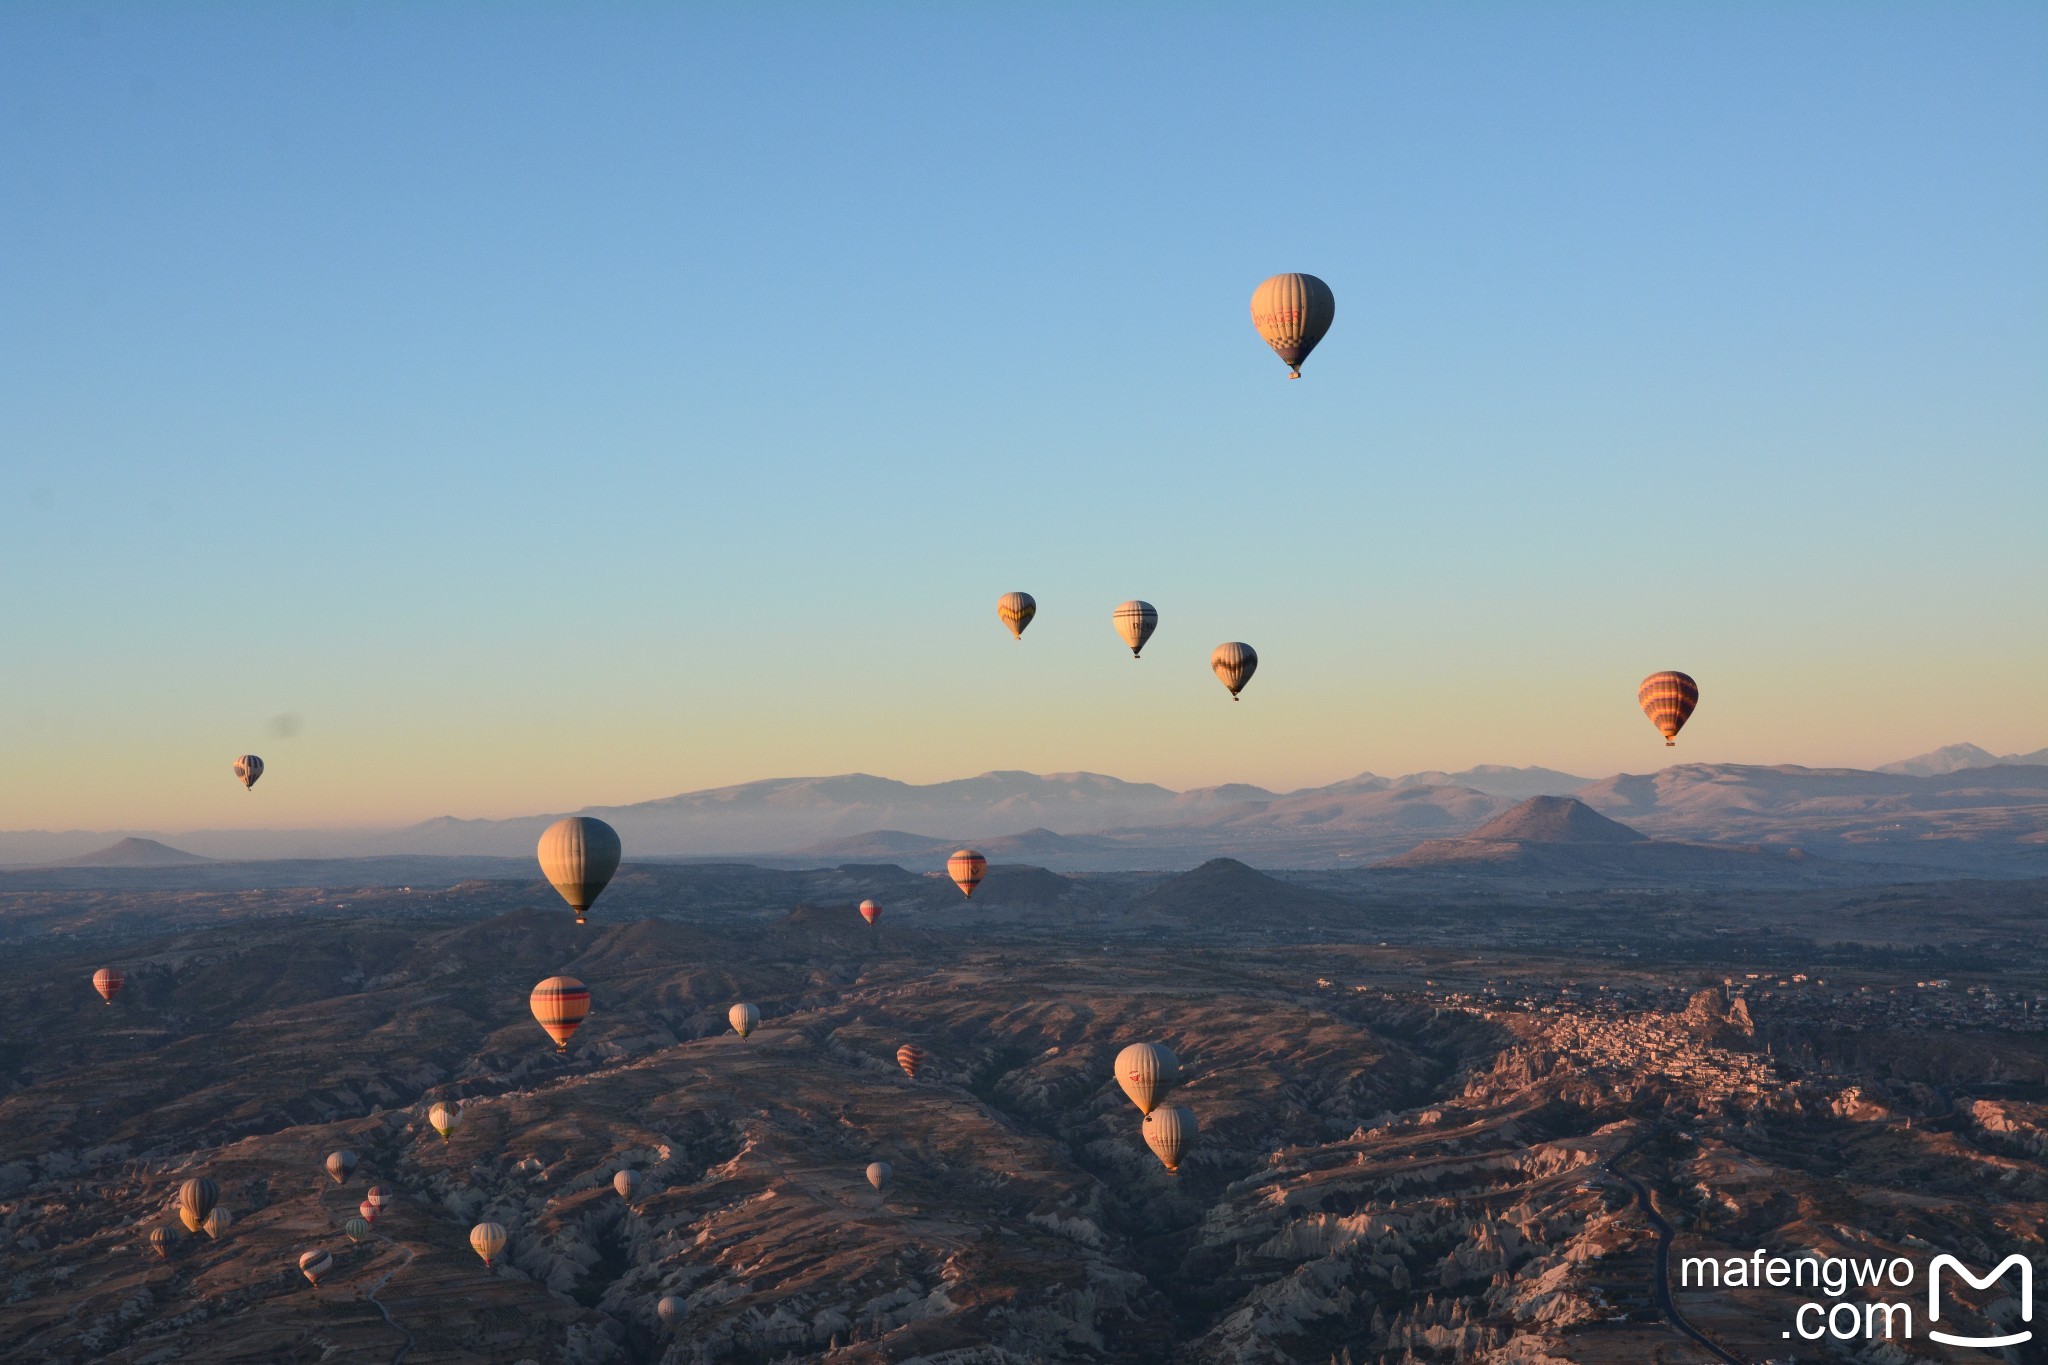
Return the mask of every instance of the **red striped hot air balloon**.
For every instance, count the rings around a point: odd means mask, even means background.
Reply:
[[[1301,378],[1301,365],[1328,331],[1334,319],[1334,296],[1328,285],[1315,276],[1299,273],[1286,273],[1269,277],[1256,288],[1251,300],[1251,316],[1260,335],[1290,369],[1289,379]]]
[[[1682,672],[1667,670],[1651,674],[1639,685],[1638,698],[1641,708],[1664,737],[1668,748],[1675,746],[1675,738],[1696,708],[1699,698],[1699,688],[1693,678]]]
[[[530,1006],[536,1019],[556,1043],[558,1052],[566,1052],[568,1042],[587,1016],[590,1008],[590,991],[581,981],[566,975],[557,975],[541,981],[530,994]]]
[[[111,1004],[125,985],[125,975],[117,968],[101,968],[95,972],[91,983],[107,1004]]]
[[[366,1194],[365,1203],[376,1209],[381,1213],[395,1205],[397,1195],[388,1187],[380,1184],[370,1187]]]
[[[909,1079],[916,1079],[928,1055],[925,1050],[913,1044],[907,1044],[899,1048],[897,1058],[899,1066]]]
[[[870,898],[862,901],[858,908],[863,919],[871,926],[875,925],[881,916],[883,907],[880,903]]]
[[[969,849],[960,849],[949,857],[947,868],[948,875],[969,899],[986,875],[987,859],[979,852]]]
[[[377,1222],[383,1212],[379,1206],[366,1199],[359,1204],[359,1212],[363,1220],[367,1223],[373,1225]]]

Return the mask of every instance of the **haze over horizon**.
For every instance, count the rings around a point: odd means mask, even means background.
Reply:
[[[1371,772],[1534,764],[1595,777],[1692,761],[1872,767],[1965,738],[2000,754],[2041,746],[2048,657],[2048,258],[2048,12],[2021,4],[1648,12],[1404,6],[1183,17],[792,10],[164,9],[15,5],[0,14],[1,224],[20,250],[0,253],[0,436],[13,496],[0,501],[0,573],[17,586],[0,678],[0,829],[360,825],[571,810],[796,773],[873,772],[920,783],[994,770],[1103,772],[1180,789],[1238,780],[1286,791]],[[1244,301],[1261,277],[1314,270],[1336,290],[1336,325],[1296,384],[1251,333]],[[1691,671],[1705,696],[1673,751],[1634,707],[1636,681],[1660,667]],[[1160,634],[1135,663],[1110,632],[1109,609],[1135,595],[1159,605]],[[1204,662],[1223,639],[1253,642],[1263,664],[1232,706]],[[1034,592],[1041,615],[1017,645],[993,617],[1004,590]],[[1285,117],[1245,62],[1282,51],[1291,84]],[[252,795],[226,769],[247,750],[271,764]]]

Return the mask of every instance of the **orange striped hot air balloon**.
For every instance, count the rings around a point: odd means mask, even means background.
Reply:
[[[948,859],[947,870],[949,876],[969,899],[986,875],[987,859],[979,852],[969,849],[961,849],[953,853]]]
[[[264,764],[261,758],[252,754],[246,754],[233,761],[232,768],[235,777],[243,782],[245,789],[251,790],[264,771]]]
[[[103,997],[106,1003],[111,1004],[122,989],[125,983],[125,975],[117,968],[102,968],[96,971],[92,979],[93,986]]]
[[[1334,318],[1334,295],[1328,286],[1316,276],[1298,273],[1274,275],[1257,286],[1251,300],[1251,315],[1258,332],[1290,370],[1290,378],[1299,379],[1301,366],[1329,329]]]
[[[909,1079],[916,1079],[928,1055],[925,1050],[913,1044],[907,1044],[899,1048],[897,1058],[899,1066]]]
[[[590,991],[581,981],[567,975],[557,975],[541,981],[530,994],[530,1006],[536,1019],[556,1043],[558,1052],[566,1052],[568,1042],[587,1016],[590,1008]]]
[[[1682,672],[1667,670],[1651,674],[1639,685],[1638,698],[1641,708],[1664,737],[1668,748],[1675,746],[1675,737],[1698,705],[1699,689],[1694,679]]]
[[[1021,640],[1021,635],[1034,618],[1036,609],[1035,599],[1026,592],[1010,592],[1000,598],[998,604],[999,619],[1011,632],[1016,640]]]
[[[863,919],[871,926],[875,925],[881,916],[883,907],[880,903],[870,898],[862,901],[858,908]]]

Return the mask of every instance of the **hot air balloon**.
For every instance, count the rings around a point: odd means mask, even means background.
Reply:
[[[366,1223],[374,1226],[381,1215],[380,1207],[366,1199],[359,1204],[359,1214]]]
[[[461,1114],[458,1107],[442,1102],[433,1105],[429,1112],[429,1122],[445,1143],[453,1132],[461,1124]]]
[[[1334,318],[1334,295],[1328,286],[1316,276],[1298,273],[1273,275],[1256,288],[1251,300],[1251,316],[1260,335],[1290,369],[1290,378],[1299,379],[1301,366],[1329,329]]]
[[[630,1203],[635,1197],[641,1185],[641,1177],[635,1171],[623,1169],[616,1173],[612,1183],[620,1197]]]
[[[899,1048],[897,1058],[899,1066],[908,1078],[915,1080],[927,1056],[925,1050],[913,1044],[907,1044]]]
[[[540,982],[530,994],[530,1006],[536,1019],[556,1043],[558,1052],[566,1052],[568,1042],[590,1011],[590,991],[580,980],[564,975],[557,975]]]
[[[1667,670],[1651,674],[1639,685],[1638,698],[1641,708],[1664,737],[1668,748],[1675,746],[1675,737],[1698,705],[1699,689],[1694,679],[1682,672]]]
[[[1239,642],[1228,642],[1217,646],[1212,653],[1211,664],[1212,670],[1229,691],[1234,702],[1253,675],[1258,665],[1257,654],[1250,645]]]
[[[1158,618],[1156,610],[1150,603],[1132,599],[1115,608],[1112,615],[1114,628],[1136,658],[1156,628]]]
[[[1147,1113],[1143,1121],[1143,1135],[1148,1145],[1170,1173],[1176,1173],[1185,1152],[1193,1144],[1198,1132],[1196,1117],[1191,1109],[1179,1106],[1164,1106]]]
[[[245,789],[251,790],[264,771],[264,764],[261,758],[251,753],[235,759],[232,766],[235,777],[244,783]]]
[[[1149,1043],[1134,1043],[1122,1049],[1115,1060],[1114,1069],[1117,1081],[1128,1097],[1145,1114],[1152,1113],[1160,1101],[1179,1079],[1179,1063],[1173,1052],[1161,1045]]]
[[[585,923],[587,911],[617,870],[623,849],[617,833],[604,821],[575,815],[558,821],[543,832],[537,850],[542,873],[574,910],[577,923]]]
[[[862,901],[858,908],[863,919],[871,926],[875,925],[881,916],[883,907],[880,903],[870,898]]]
[[[102,968],[96,971],[92,979],[92,984],[107,1004],[111,1004],[122,989],[125,983],[125,974],[118,969],[112,968]]]
[[[744,1039],[757,1028],[760,1021],[760,1011],[753,1005],[745,1002],[732,1005],[728,1013],[729,1024]]]
[[[230,1229],[233,1223],[233,1216],[230,1210],[224,1207],[215,1207],[204,1221],[202,1228],[211,1239],[218,1240]]]
[[[367,1191],[365,1202],[382,1212],[394,1206],[396,1201],[395,1193],[388,1187],[381,1185],[374,1185]]]
[[[985,876],[987,861],[983,855],[971,849],[962,849],[954,852],[948,859],[947,874],[969,899]]]
[[[359,1242],[368,1238],[371,1234],[371,1224],[363,1217],[352,1217],[344,1224],[344,1232],[353,1241]]]
[[[359,1162],[357,1156],[352,1150],[342,1149],[330,1153],[325,1162],[326,1170],[336,1183],[345,1183]]]
[[[149,1236],[150,1245],[163,1260],[169,1260],[182,1238],[182,1233],[173,1225],[160,1225],[153,1229]]]
[[[320,1279],[332,1269],[334,1264],[332,1256],[324,1250],[314,1250],[303,1253],[298,1262],[300,1271],[310,1283],[317,1287]]]
[[[198,1232],[218,1201],[219,1189],[215,1181],[205,1177],[192,1177],[181,1184],[179,1195],[179,1213],[188,1231]]]
[[[483,1260],[488,1268],[493,1266],[494,1260],[506,1245],[507,1235],[503,1226],[493,1222],[484,1222],[476,1225],[471,1231],[469,1240],[472,1247]]]
[[[687,1314],[687,1304],[681,1297],[669,1295],[660,1299],[657,1305],[657,1314],[664,1324],[672,1327],[681,1322]]]
[[[866,1179],[879,1192],[885,1189],[893,1173],[891,1164],[878,1161],[869,1164],[866,1169]]]
[[[1019,641],[1035,615],[1036,607],[1035,601],[1030,594],[1022,592],[1009,592],[1000,598],[998,604],[998,614],[1001,621]]]

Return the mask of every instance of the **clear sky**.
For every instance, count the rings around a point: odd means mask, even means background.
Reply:
[[[862,770],[923,782],[998,768],[1087,769],[1180,786],[1239,780],[1279,787],[1477,762],[1538,763],[1597,776],[1684,760],[1869,765],[1962,739],[2002,752],[2048,744],[2048,5],[1854,4],[975,5],[6,4],[0,20],[0,828],[286,825],[536,813],[766,777]],[[1263,276],[1310,270],[1334,287],[1338,321],[1296,383],[1253,334],[1246,300]],[[1672,755],[1634,705],[1637,680],[1665,666],[1693,672],[1705,701]],[[1136,663],[1111,633],[1110,608],[1133,595],[1158,604],[1160,633]],[[1254,643],[1263,667],[1235,707],[1206,667],[1226,639]],[[1020,646],[995,621],[996,597],[1032,591],[1041,615]],[[246,797],[226,769],[253,748],[272,772]]]

